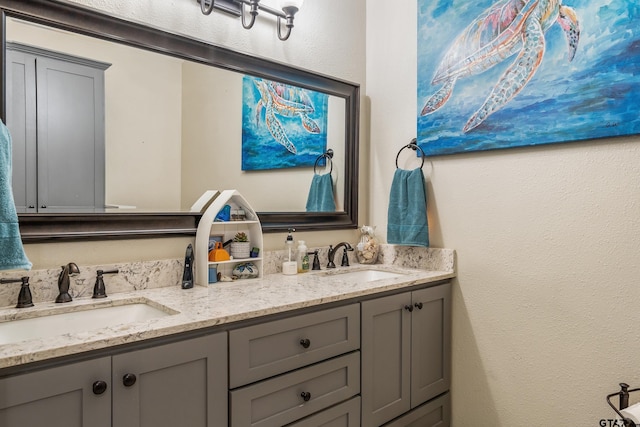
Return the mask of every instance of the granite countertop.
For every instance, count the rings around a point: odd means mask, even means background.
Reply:
[[[206,287],[198,286],[185,290],[177,286],[117,293],[103,299],[79,298],[63,306],[53,303],[41,303],[32,308],[25,309],[5,308],[0,310],[0,322],[20,319],[54,313],[61,309],[94,308],[142,302],[174,314],[159,318],[86,331],[63,334],[0,345],[0,369],[40,361],[183,332],[255,318],[259,317],[372,294],[455,277],[455,270],[440,271],[424,270],[384,265],[374,265],[376,270],[401,273],[396,277],[357,283],[340,273],[372,268],[358,264],[356,266],[290,276],[271,274],[259,279],[220,282]]]

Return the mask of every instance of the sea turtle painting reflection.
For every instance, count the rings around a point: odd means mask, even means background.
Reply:
[[[285,128],[276,116],[291,117],[299,117],[304,128],[310,133],[319,134],[321,130],[317,122],[308,116],[316,111],[309,96],[304,89],[297,87],[277,82],[256,78],[255,77],[254,82],[260,94],[260,99],[256,106],[256,124],[259,125],[261,116],[262,109],[265,109],[265,123],[269,131],[275,140],[286,148],[290,153],[297,154],[296,146],[292,143],[288,136]]]
[[[463,132],[469,132],[483,122],[488,116],[502,108],[521,91],[533,76],[542,61],[545,50],[545,33],[550,26],[557,22],[564,31],[568,44],[568,61],[574,60],[580,34],[580,29],[577,15],[572,8],[562,5],[560,0],[502,0],[494,4],[474,20],[455,40],[439,65],[432,80],[431,85],[444,84],[441,88],[428,98],[421,112],[421,116],[431,114],[443,106],[451,95],[457,79],[480,74],[516,54],[517,56],[500,77],[482,106],[472,115],[463,128]]]

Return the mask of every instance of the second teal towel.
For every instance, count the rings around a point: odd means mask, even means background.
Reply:
[[[331,174],[324,174],[322,175],[314,174],[311,185],[306,206],[306,212],[335,212],[336,209],[335,204],[333,188],[333,183]]]
[[[413,170],[396,169],[391,187],[388,212],[387,235],[388,244],[394,244],[412,246],[429,246],[429,240],[426,201],[426,190],[424,178],[421,167]]]

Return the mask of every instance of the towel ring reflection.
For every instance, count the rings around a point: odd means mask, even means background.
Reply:
[[[326,159],[330,166],[330,169],[329,174],[331,174],[333,169],[333,164],[332,159],[334,155],[334,151],[332,149],[328,149],[326,152],[317,157],[317,158],[314,164],[314,174],[318,174],[316,169],[319,163],[322,159]]]
[[[417,144],[417,138],[413,138],[410,143],[402,147],[398,152],[396,158],[396,166],[397,170],[399,168],[398,164],[398,160],[401,152],[406,148],[409,148],[415,151],[419,150],[421,155],[422,161],[422,163],[420,167],[422,169],[424,165],[426,155],[425,154],[423,150]]]

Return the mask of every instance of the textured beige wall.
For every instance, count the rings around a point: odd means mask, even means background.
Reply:
[[[70,0],[69,2],[103,11],[107,13],[251,54],[361,84],[361,93],[365,93],[365,16],[362,12],[365,8],[365,0],[344,1],[340,0],[307,1],[295,19],[295,27],[289,41],[283,42],[277,39],[274,19],[268,16],[259,17],[253,29],[244,31],[238,18],[216,12],[208,16],[202,15],[195,0],[183,0],[167,2],[159,2],[155,0]],[[35,268],[45,268],[60,265],[71,260],[81,263],[100,263],[182,257],[187,243],[195,239],[168,238],[162,239],[109,242],[88,242],[26,245],[25,249]],[[323,246],[344,240],[356,242],[358,234],[356,230],[323,232],[298,232],[296,238],[306,240],[309,246]],[[278,249],[284,246],[285,234],[267,234],[264,239],[265,249]],[[361,200],[360,217],[362,224],[367,214],[367,194],[361,188]],[[361,156],[367,159],[368,143],[363,136],[361,140]],[[361,118],[363,130],[367,123],[364,113]],[[366,163],[360,167],[362,172],[367,170]]]
[[[434,158],[424,169],[429,181],[429,214],[432,244],[457,250],[458,278],[454,283],[453,331],[453,427],[558,426],[562,425],[599,426],[600,419],[615,418],[604,399],[622,381],[640,387],[639,342],[640,262],[640,139],[635,137],[517,149]],[[416,3],[391,10],[383,0],[368,0],[367,5],[367,92],[371,106],[371,221],[383,232],[395,153],[416,134]]]

